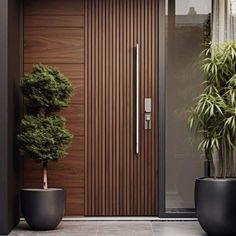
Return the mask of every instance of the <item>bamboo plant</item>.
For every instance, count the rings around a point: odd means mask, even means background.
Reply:
[[[72,96],[72,86],[67,77],[66,77],[56,68],[40,64],[34,66],[32,72],[26,75],[21,79],[20,86],[24,97],[25,107],[25,114],[21,122],[21,127],[20,132],[17,136],[19,142],[21,154],[25,157],[29,157],[34,160],[41,162],[43,166],[43,188],[48,189],[47,171],[48,161],[56,161],[62,158],[66,155],[66,150],[71,141],[72,137],[70,133],[65,127],[65,119],[61,116],[57,115],[56,112],[67,106],[71,96]]]
[[[195,103],[191,109],[189,119],[189,127],[193,130],[200,136],[200,140],[199,149],[203,150],[211,165],[212,175],[216,178],[236,177],[236,157],[235,153],[236,145],[236,42],[227,42],[222,44],[213,44],[201,54],[203,57],[201,66],[205,77],[203,82],[204,90],[200,96],[196,98]],[[214,162],[214,155],[217,155],[219,163],[217,170]]]

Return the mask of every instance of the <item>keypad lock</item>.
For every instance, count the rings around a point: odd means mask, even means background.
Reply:
[[[145,130],[150,130],[151,128],[151,98],[145,98],[144,114]]]

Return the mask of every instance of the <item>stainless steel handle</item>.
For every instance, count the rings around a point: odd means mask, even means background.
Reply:
[[[137,42],[136,49],[136,154],[139,154],[139,45]]]

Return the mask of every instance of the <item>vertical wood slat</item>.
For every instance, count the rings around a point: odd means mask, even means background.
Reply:
[[[116,168],[117,172],[116,174],[117,178],[119,178],[118,180],[116,180],[118,188],[120,188],[120,174],[119,160],[122,153],[120,139],[120,134],[121,136],[120,129],[120,116],[119,116],[122,111],[120,108],[121,106],[120,91],[121,93],[120,80],[121,76],[120,65],[120,60],[121,56],[120,51],[121,38],[120,34],[121,28],[121,19],[120,10],[121,12],[120,6],[121,2],[122,1],[118,0],[116,4],[117,4],[116,18],[117,22],[116,21],[117,29],[117,43],[116,41],[117,46],[117,50],[116,65],[117,65],[116,72],[116,81],[118,88],[116,91],[117,114],[118,114],[117,117],[116,121],[117,125],[116,124],[117,129],[116,136],[116,144],[117,142],[116,151],[116,163],[117,167]],[[117,194],[117,213],[120,214],[119,210],[120,208],[120,204],[119,206],[120,200],[120,198],[118,192]]]
[[[89,182],[87,177],[85,177],[85,187],[84,204],[85,202],[84,209],[84,214],[87,215],[88,211],[88,194],[87,196],[88,190],[88,182]],[[88,131],[88,112],[87,107],[88,109],[87,102],[88,102],[86,98],[85,100],[85,133],[89,132]],[[88,29],[86,29],[85,32],[85,47],[87,50],[88,46],[87,44],[88,42]],[[85,98],[89,97],[88,96],[88,82],[89,84],[88,80],[85,84]],[[85,157],[89,156],[88,155],[88,151],[87,146],[88,141],[89,140],[85,139]],[[85,78],[89,78],[88,77],[87,63],[85,63]],[[87,21],[87,15],[84,15],[84,20],[86,28],[88,24]],[[85,50],[84,49],[85,55],[85,61],[87,62],[88,58],[88,52]],[[85,166],[84,164],[85,170],[88,170],[88,165],[87,167],[88,162],[86,160],[85,162]],[[85,5],[84,9],[86,9],[88,8],[87,1],[85,1]],[[86,175],[88,174],[87,172]]]
[[[126,135],[128,136],[130,132],[130,126],[132,125],[127,125],[131,123],[130,117],[130,113],[131,107],[129,96],[130,96],[130,92],[129,90],[131,86],[131,80],[128,78],[132,78],[130,75],[130,67],[128,64],[129,60],[130,62],[131,50],[131,45],[130,36],[131,32],[130,23],[130,17],[127,17],[127,49],[126,47],[127,53],[127,59],[126,63],[127,69],[127,88],[126,92],[127,98],[127,120]],[[127,174],[126,182],[126,196],[127,206],[126,211],[127,215],[131,215],[130,208],[130,202],[129,198],[130,194],[130,173],[131,175],[130,168],[130,158],[128,158],[127,161],[127,173],[129,172],[129,174]],[[127,155],[130,156],[130,149],[131,145],[130,140],[131,139],[127,138]],[[130,10],[130,1],[127,1],[126,15],[130,13],[129,8]]]
[[[129,59],[130,61],[130,65],[131,69],[130,78],[134,78],[134,71],[132,68],[134,67],[133,52],[133,46],[132,48],[134,41],[134,17],[134,5],[133,1],[131,1],[130,10],[130,22],[131,20],[130,26],[131,26],[130,30],[131,36],[130,41],[130,45],[131,55]],[[134,95],[134,84],[132,80],[131,79],[130,88],[130,98],[129,96],[130,102],[130,114],[131,118],[130,123],[134,120],[134,111],[133,107],[134,103],[134,99],[132,99]],[[130,174],[130,189],[131,189],[130,193],[135,193],[134,192],[134,167],[134,158],[130,158],[130,170],[129,168]],[[129,198],[130,204],[130,214],[132,215],[136,214],[134,212],[134,195],[132,195],[130,194],[130,200]],[[130,152],[127,154],[130,155],[131,157],[133,156],[134,144],[134,140],[131,136],[130,139]],[[134,133],[134,129],[133,125],[130,125],[130,133],[132,134]]]
[[[143,152],[144,148],[143,139],[143,124],[142,120],[143,102],[143,90],[144,86],[143,75],[142,75],[144,63],[143,58],[143,43],[141,39],[141,21],[143,22],[141,19],[141,4],[142,0],[137,0],[137,19],[136,17],[137,23],[137,30],[136,28],[137,34],[137,42],[139,43],[140,47],[140,56],[139,65],[138,65],[140,69],[140,77],[139,84],[140,92],[139,96],[141,97],[139,105],[140,115],[139,133],[140,137],[140,144],[139,142],[140,150],[140,154],[139,158],[136,158],[137,164],[136,174],[137,176],[137,206],[136,206],[138,210],[137,214],[141,216],[141,207],[139,203],[142,201],[141,196],[142,196],[141,187],[141,175],[143,178],[144,172],[144,170],[142,173],[141,168],[141,163],[143,159]]]
[[[133,32],[133,45],[136,45],[137,41],[137,34],[136,30],[137,26],[137,21],[136,17],[137,13],[137,3],[135,0],[133,4],[133,10],[132,8],[133,14],[133,21],[134,25]],[[136,158],[132,158],[133,164],[132,162],[133,176],[133,190],[136,195],[137,193],[137,184],[136,180],[137,180],[136,174],[137,164]],[[133,194],[133,215],[137,215],[137,199]],[[135,120],[135,99],[133,99],[133,120]],[[132,83],[133,87],[133,97],[135,96],[135,92],[136,82]],[[133,67],[134,69],[136,65],[135,62],[135,58],[133,57],[132,56],[131,61],[133,61]],[[135,125],[132,125],[133,129],[133,133],[135,133]],[[135,70],[133,70],[133,78],[135,78]],[[133,145],[135,145],[135,140],[133,140]]]
[[[91,64],[87,66],[89,67],[91,65],[92,76],[91,79],[91,88],[92,92],[91,101],[92,102],[91,106],[95,104],[95,99],[96,95],[94,87],[94,82],[93,78],[95,78],[95,68],[94,63],[93,61],[95,57],[95,53],[94,51],[96,46],[94,45],[95,41],[95,35],[94,37],[95,27],[94,28],[95,20],[95,10],[94,12],[95,5],[93,1],[91,3],[92,13],[91,18],[92,18],[90,22],[92,24],[91,37],[91,52],[92,50],[91,56],[91,60],[90,62]],[[92,154],[90,158],[95,157],[96,154],[95,150],[94,152],[95,146],[95,121],[95,108],[93,109],[91,109],[91,113],[92,121],[91,125],[92,135],[91,133],[92,141],[91,146],[92,150]],[[96,157],[93,164],[92,160],[89,161],[91,161],[90,164],[92,168],[92,177],[91,188],[91,192],[94,191],[94,193],[98,192],[97,191],[95,181],[95,175],[96,161]],[[91,205],[91,214],[94,215],[95,215],[95,208],[96,198],[95,194],[93,194],[90,193],[92,198]]]
[[[157,55],[156,51],[157,39],[157,5],[155,0],[88,0],[85,6],[86,37],[87,41],[85,50],[86,102],[86,154],[86,198],[86,216],[120,216],[139,215],[148,216],[157,215],[158,210],[157,205],[158,197],[157,192],[158,188],[156,138],[157,116],[155,111],[157,107],[157,91],[156,87],[157,81]],[[140,154],[137,158],[134,148],[134,101],[135,75],[134,70],[135,62],[134,52],[137,41],[140,45],[140,147]],[[144,130],[144,97],[152,97],[152,130]]]

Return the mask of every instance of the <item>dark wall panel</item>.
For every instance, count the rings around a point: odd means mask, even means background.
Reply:
[[[20,27],[20,1],[16,0],[2,0],[0,3],[0,30],[1,34],[0,41],[0,141],[0,172],[1,176],[0,181],[0,234],[8,234],[13,227],[18,223],[19,219],[19,160],[19,156],[16,147],[16,138],[15,140],[18,125],[19,111],[19,90],[18,85],[20,74],[20,33],[19,35]]]
[[[8,142],[8,127],[7,129],[8,124],[7,120],[8,120],[8,88],[8,63],[7,59],[8,53],[7,47],[8,43],[8,34],[7,36],[8,28],[8,1],[4,0],[5,1],[0,1],[0,30],[1,34],[0,41],[0,97],[0,137],[2,141],[0,143],[0,149],[1,153],[0,158],[0,171],[1,175],[0,182],[0,210],[1,208],[0,215],[0,234],[5,234],[9,232],[8,217],[8,152],[7,148]]]

